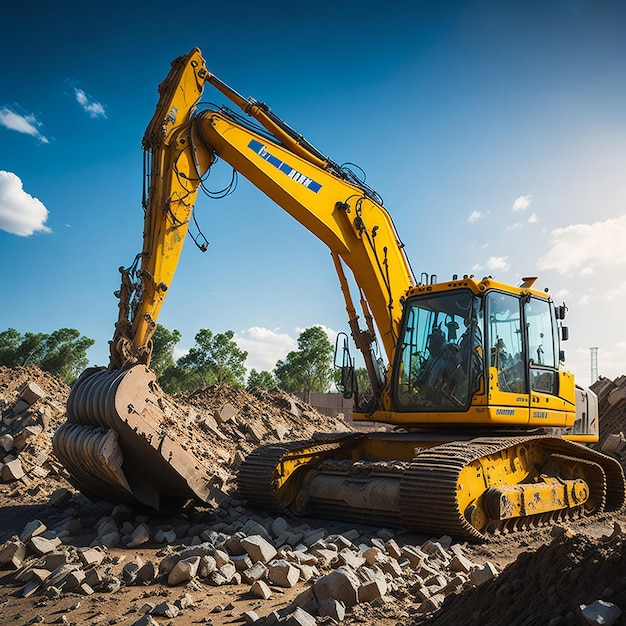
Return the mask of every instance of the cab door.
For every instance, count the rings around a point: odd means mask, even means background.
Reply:
[[[486,356],[489,374],[488,384],[489,404],[489,421],[507,424],[528,424],[530,408],[527,356],[524,348],[525,332],[520,297],[511,294],[494,291],[486,295]]]

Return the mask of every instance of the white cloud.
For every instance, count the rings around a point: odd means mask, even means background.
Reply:
[[[626,214],[616,218],[612,218],[605,221],[591,224],[578,224],[556,229],[550,232],[551,241],[546,255],[539,259],[539,268],[544,269],[555,269],[563,274],[574,273],[580,273],[588,275],[594,273],[598,267],[613,268],[626,264],[626,256],[624,252],[624,243],[626,239]]]
[[[480,219],[484,218],[488,214],[478,211],[472,211],[472,212],[467,221],[470,223],[473,223]]]
[[[284,359],[288,352],[297,349],[297,340],[285,333],[260,327],[252,327],[235,333],[234,339],[240,348],[248,352],[248,357],[245,367],[259,371],[272,371],[278,360]]]
[[[538,221],[538,217],[536,213],[532,213],[529,217],[528,219],[528,223],[535,223]]]
[[[0,125],[10,130],[30,135],[36,138],[42,143],[49,143],[49,141],[39,130],[43,124],[32,114],[23,115],[16,112],[8,107],[3,107],[0,111]]]
[[[495,270],[508,271],[510,266],[508,262],[508,257],[496,257],[492,256],[487,261],[486,265],[489,270]]]
[[[29,236],[38,231],[48,233],[52,231],[44,225],[48,217],[48,211],[42,202],[24,191],[21,179],[15,173],[0,170],[0,229],[21,236]]]
[[[514,201],[512,209],[514,212],[519,211],[527,210],[530,206],[532,202],[532,195],[528,195],[524,196],[520,196]]]
[[[91,118],[103,117],[106,118],[105,108],[101,103],[93,99],[82,90],[74,86],[74,96],[85,112],[87,112]]]
[[[609,302],[623,298],[626,298],[626,283],[622,283],[615,286],[615,288],[606,290],[603,294],[604,299]]]
[[[324,330],[328,337],[330,342],[334,345],[336,338],[339,332],[328,327],[323,324],[311,324],[311,326],[318,326]],[[299,335],[307,329],[305,328],[296,328],[295,330]]]

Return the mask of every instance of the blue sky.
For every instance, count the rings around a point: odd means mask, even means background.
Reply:
[[[569,306],[570,341],[566,345],[567,365],[584,385],[589,383],[590,347],[598,347],[599,373],[612,378],[626,372],[626,337],[624,333],[626,242],[626,5],[618,1],[433,2],[198,3],[185,6],[157,0],[151,3],[66,2],[30,10],[17,5],[3,8],[2,69],[0,73],[0,261],[4,280],[0,327],[43,333],[71,326],[97,341],[88,354],[93,364],[106,364],[117,311],[118,266],[128,266],[141,247],[142,135],[157,102],[157,88],[174,58],[200,46],[211,71],[244,95],[260,99],[334,161],[358,163],[392,215],[416,273],[493,275],[496,279],[517,284],[522,276],[539,275],[538,285]],[[293,347],[300,330],[318,323],[334,332],[347,329],[345,307],[326,247],[241,177],[236,193],[218,202],[199,195],[196,216],[211,245],[204,255],[189,240],[159,322],[183,334],[179,350],[188,350],[198,329],[234,330],[240,345],[250,353],[248,368],[269,369]],[[224,166],[211,177],[215,189],[230,177]],[[223,102],[207,88],[204,100]]]

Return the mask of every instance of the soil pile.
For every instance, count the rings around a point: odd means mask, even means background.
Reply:
[[[626,609],[626,540],[617,528],[615,536],[595,539],[585,535],[565,531],[548,545],[523,553],[496,578],[458,596],[449,596],[438,614],[426,622],[414,622],[435,625],[463,624],[469,626],[477,623],[482,626],[508,624],[524,626],[593,623],[609,623],[605,622],[584,622],[580,620],[581,605],[591,605],[598,600]]]

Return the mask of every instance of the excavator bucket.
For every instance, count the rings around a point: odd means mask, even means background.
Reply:
[[[58,429],[53,440],[54,452],[70,474],[71,482],[86,495],[95,500],[108,500],[142,504],[157,510],[178,508],[191,499],[210,503],[219,492],[219,480],[189,452],[165,410],[164,394],[156,382],[155,376],[145,365],[137,365],[123,372],[102,368],[91,368],[85,371],[73,386],[67,405],[67,422]]]

